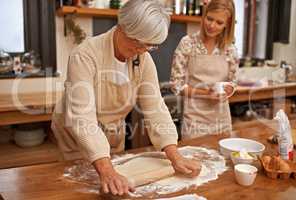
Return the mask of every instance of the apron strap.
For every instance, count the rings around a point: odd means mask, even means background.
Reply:
[[[136,60],[135,58],[132,62],[133,70],[136,82],[138,84],[140,80],[140,73],[141,75],[140,70],[140,57],[141,56],[137,55]]]

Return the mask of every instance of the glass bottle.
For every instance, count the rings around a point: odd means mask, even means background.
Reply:
[[[201,2],[200,0],[194,0],[194,8],[195,12],[194,10],[194,15],[201,15],[202,11],[202,7]]]
[[[0,49],[0,73],[6,73],[12,71],[13,66],[13,62],[12,58],[9,54],[4,51]]]

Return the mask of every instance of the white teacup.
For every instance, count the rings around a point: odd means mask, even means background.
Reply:
[[[234,166],[235,175],[236,179],[239,184],[245,186],[249,186],[253,184],[255,180],[257,173],[257,168],[251,165],[247,164],[238,164]]]
[[[218,82],[214,84],[214,91],[218,94],[225,94],[226,93],[224,89],[224,82]]]
[[[221,95],[226,94],[225,87],[227,85],[233,87],[233,92],[227,96],[232,96],[234,92],[234,87],[232,83],[230,82],[216,82],[213,87],[214,91],[218,94]]]

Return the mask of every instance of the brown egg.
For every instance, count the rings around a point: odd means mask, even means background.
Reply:
[[[276,158],[276,170],[279,170],[280,168],[280,164],[282,160],[280,156],[276,156],[275,160]]]
[[[291,169],[290,168],[289,164],[283,160],[281,160],[280,165],[280,170],[284,172],[290,172]]]
[[[272,157],[269,163],[268,168],[272,170],[277,171],[280,169],[280,165],[281,159],[279,156],[272,156]]]

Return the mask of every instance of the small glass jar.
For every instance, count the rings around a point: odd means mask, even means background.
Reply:
[[[31,74],[38,73],[40,71],[41,67],[41,62],[39,54],[38,55],[35,51],[31,51],[23,54],[21,61],[22,68],[24,72],[31,73]]]
[[[11,56],[6,52],[5,52],[2,50],[0,50],[0,73],[7,73],[12,71],[13,69],[13,60]]]

